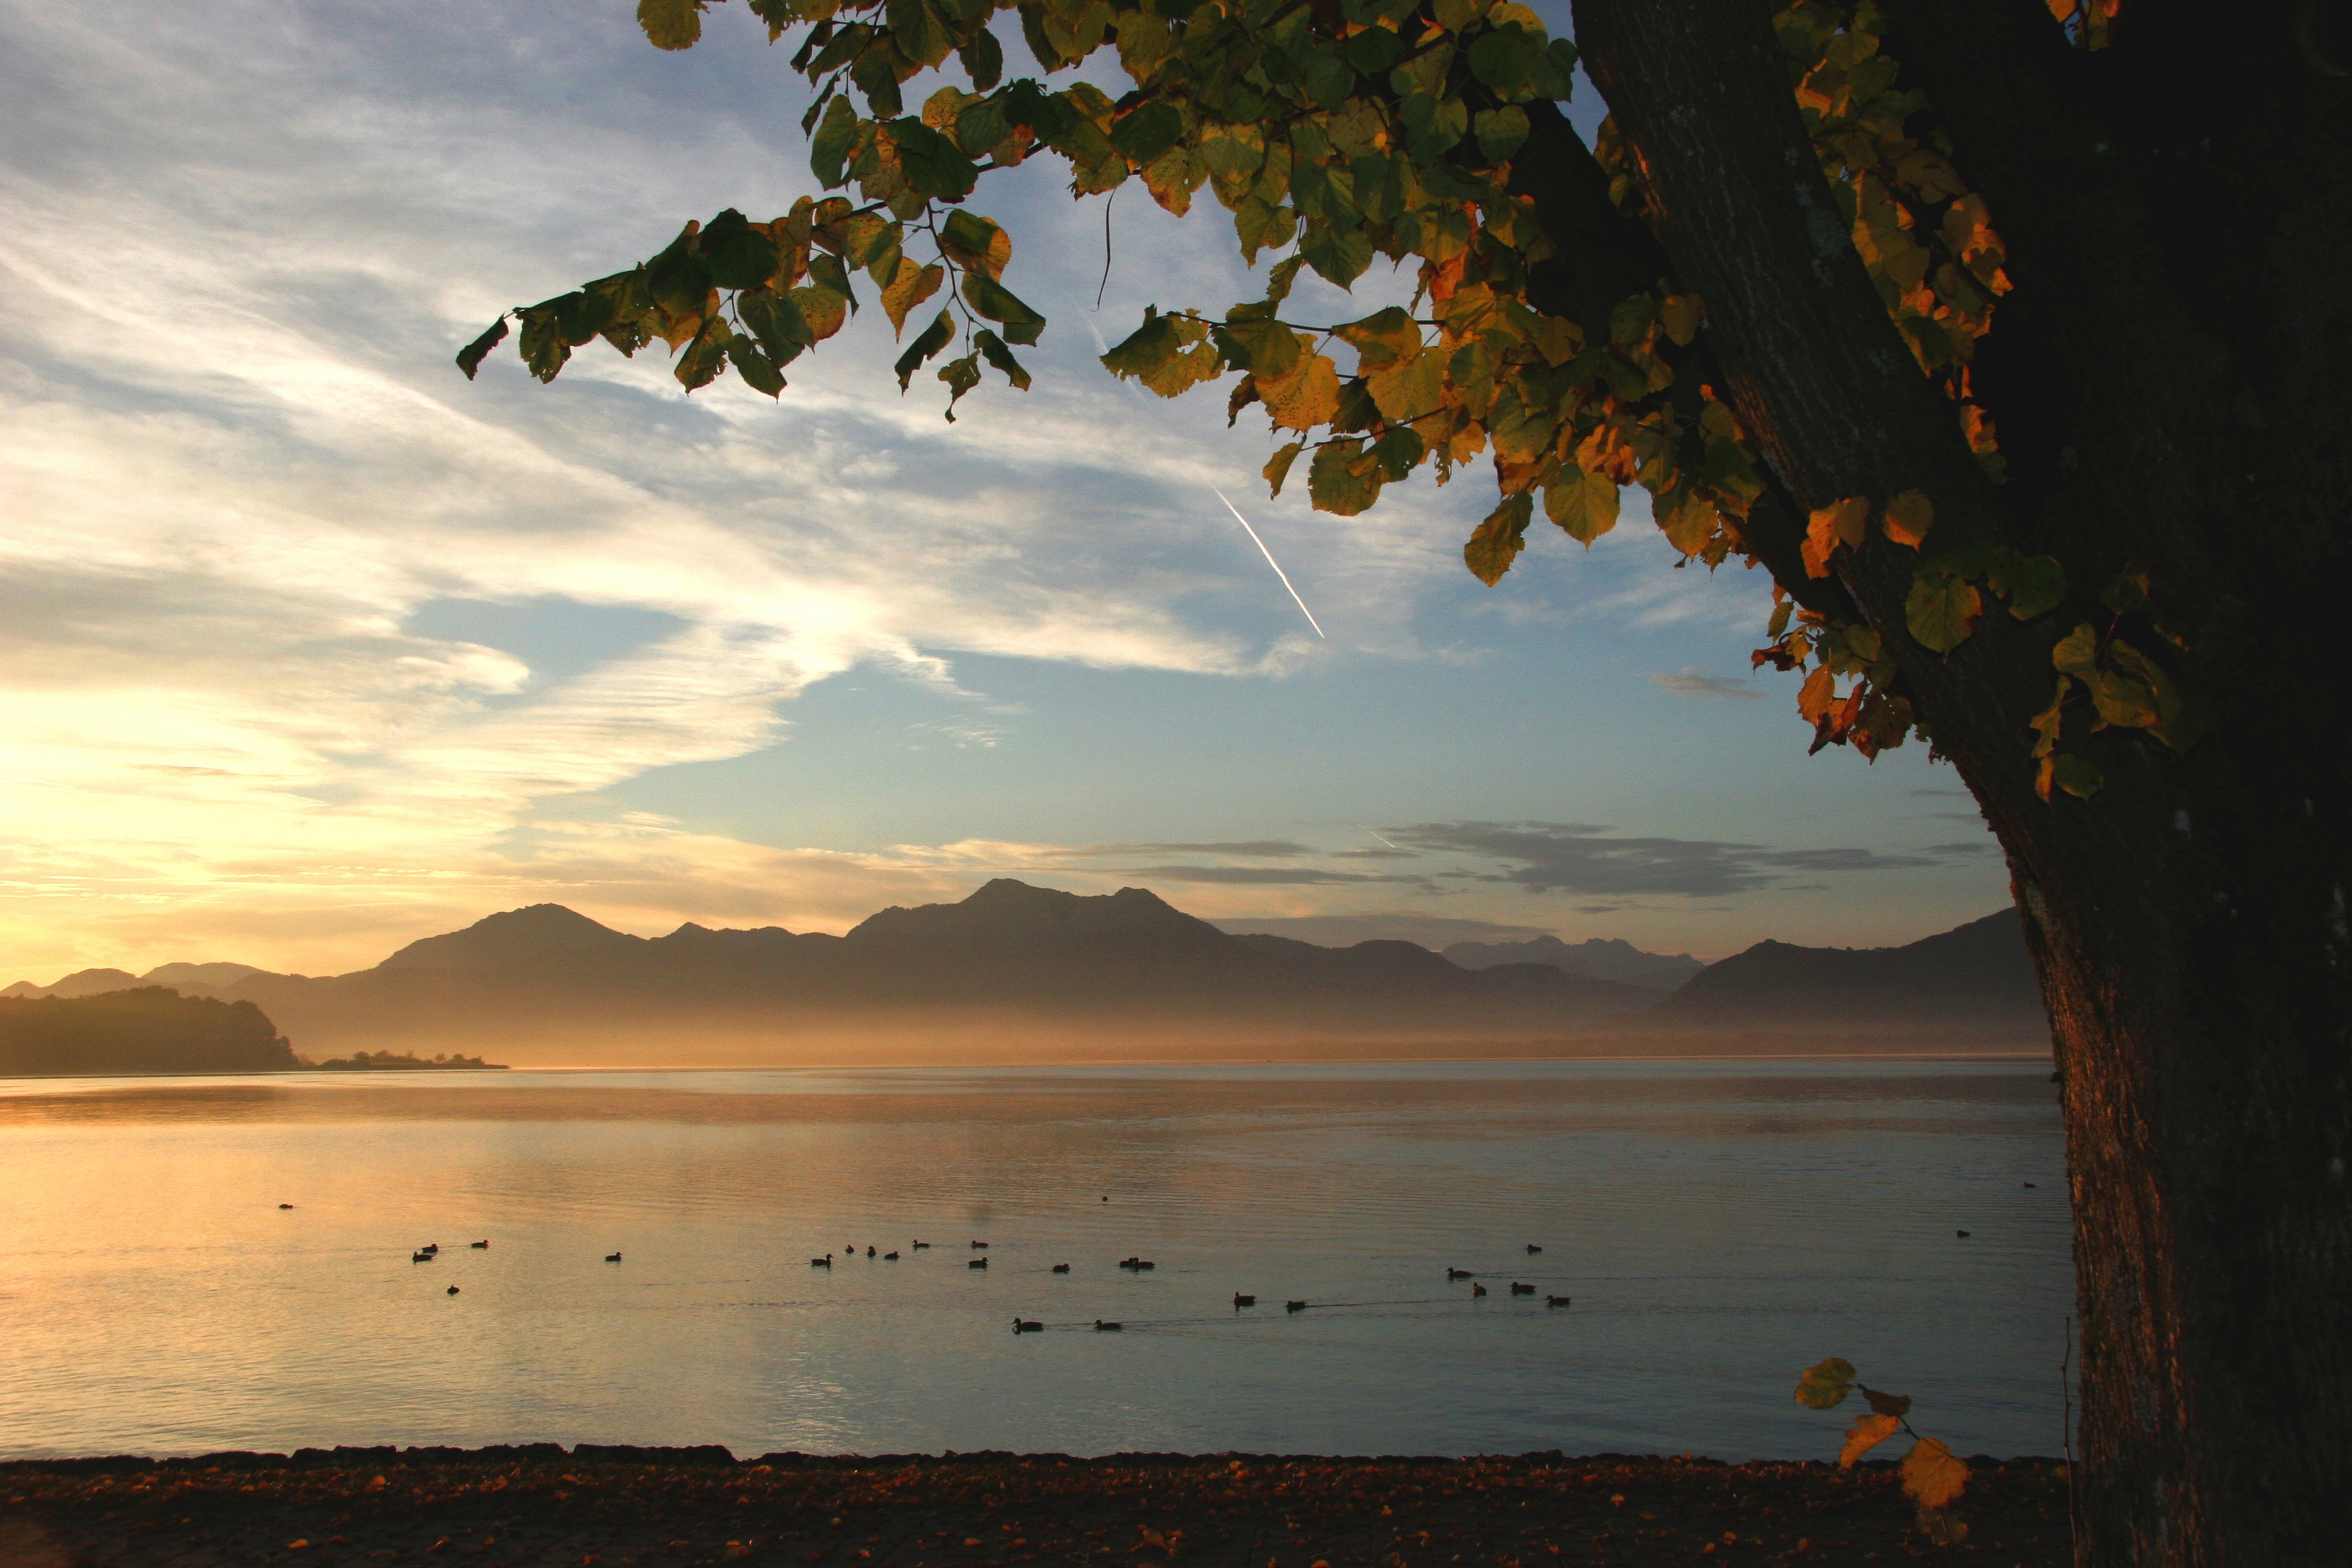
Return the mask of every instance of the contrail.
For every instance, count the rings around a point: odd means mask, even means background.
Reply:
[[[1213,489],[1256,544],[1283,584],[1321,639],[1328,640],[1299,595],[1255,529],[1225,496],[1222,490],[1213,485]]]
[[[1392,849],[1400,847],[1377,831],[1366,826],[1365,831],[1387,847]]]

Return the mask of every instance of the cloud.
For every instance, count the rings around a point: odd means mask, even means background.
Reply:
[[[1422,849],[1518,863],[1505,873],[1470,873],[1478,879],[1514,883],[1533,891],[1615,896],[1650,894],[1713,897],[1759,890],[1783,883],[1790,873],[1857,873],[1926,867],[1936,863],[1924,856],[1889,855],[1854,847],[1781,850],[1735,842],[1657,837],[1622,837],[1601,826],[1538,822],[1471,822],[1425,824],[1386,830],[1392,838]]]
[[[1191,853],[1271,858],[1294,858],[1318,853],[1307,845],[1286,840],[1094,844],[1074,847],[1067,853],[1085,856],[1128,856],[1146,854],[1182,854]]]
[[[1339,885],[1370,883],[1420,883],[1426,879],[1303,868],[1164,865],[1124,868],[1118,874],[1169,882],[1265,885]]]
[[[1764,693],[1747,681],[1721,676],[1703,673],[1687,668],[1678,673],[1653,672],[1648,679],[1652,684],[1675,694],[1703,698],[1742,700],[1760,699]]]

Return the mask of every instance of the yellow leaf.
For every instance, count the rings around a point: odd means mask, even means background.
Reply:
[[[1900,1465],[1904,1489],[1924,1510],[1944,1510],[1961,1494],[1969,1477],[1969,1469],[1940,1439],[1919,1438]]]
[[[1829,576],[1831,554],[1841,544],[1856,548],[1862,543],[1869,510],[1868,501],[1860,498],[1846,498],[1829,507],[1818,509],[1811,513],[1807,535],[1801,551],[1809,576],[1817,578]]]
[[[1895,1434],[1900,1428],[1900,1419],[1891,1415],[1874,1414],[1858,1416],[1848,1433],[1838,1460],[1841,1468],[1849,1468],[1865,1453]]]
[[[1703,304],[1696,294],[1681,294],[1667,297],[1661,309],[1661,319],[1669,338],[1678,345],[1688,345],[1695,338],[1703,316]]]
[[[1913,489],[1896,495],[1886,503],[1883,522],[1888,538],[1896,543],[1918,549],[1935,521],[1933,504],[1922,490]]]
[[[894,335],[902,336],[906,317],[938,290],[944,278],[944,269],[937,265],[923,266],[902,257],[891,284],[881,291],[882,304],[894,327]]]
[[[1815,668],[1801,688],[1799,704],[1800,715],[1806,722],[1817,725],[1835,703],[1834,677],[1825,665]],[[1815,1368],[1806,1373],[1797,1394],[1798,1400],[1815,1408],[1827,1409],[1843,1401],[1852,1379],[1849,1368],[1843,1381],[1822,1374],[1822,1368]]]
[[[1261,377],[1258,382],[1260,396],[1276,426],[1304,432],[1328,422],[1339,413],[1339,385],[1334,360],[1326,355],[1307,356],[1286,375],[1272,382]]]

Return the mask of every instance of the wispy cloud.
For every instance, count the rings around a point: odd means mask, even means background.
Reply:
[[[1484,879],[1512,883],[1536,892],[1613,895],[1662,894],[1707,898],[1759,890],[1803,874],[1874,872],[1929,866],[1935,861],[1921,855],[1891,855],[1859,847],[1783,849],[1718,840],[1619,835],[1601,826],[1538,822],[1467,822],[1424,824],[1386,830],[1398,841],[1419,847],[1512,864],[1504,871],[1468,873]]]
[[[1707,699],[1757,700],[1765,694],[1748,681],[1687,669],[1676,673],[1653,672],[1648,679],[1652,684],[1673,694]]]

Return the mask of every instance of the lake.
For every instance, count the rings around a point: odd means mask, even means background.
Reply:
[[[0,1080],[0,1458],[378,1444],[724,1443],[738,1453],[1150,1450],[1423,1454],[1691,1451],[1724,1458],[1834,1457],[1849,1412],[1812,1413],[1790,1398],[1801,1370],[1839,1353],[1874,1386],[1915,1396],[1914,1424],[1965,1454],[2053,1454],[2061,1448],[2060,1369],[2074,1293],[2063,1142],[2048,1063],[1834,1059],[791,1071],[308,1074],[265,1078]]]

